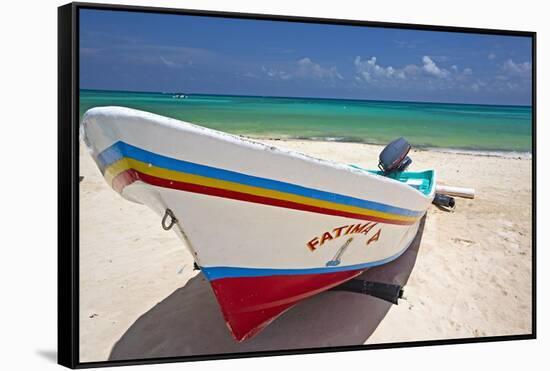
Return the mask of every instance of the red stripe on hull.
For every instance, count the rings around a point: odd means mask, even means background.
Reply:
[[[129,168],[128,170],[123,171],[115,176],[112,180],[112,187],[116,192],[121,193],[125,187],[141,179],[138,172]]]
[[[338,285],[361,274],[365,269],[349,271],[319,274],[285,275],[254,277],[222,278],[210,282],[227,324],[236,340],[243,341],[255,335],[285,311],[301,300]]]
[[[373,221],[390,224],[405,225],[411,225],[416,221],[404,221],[377,217],[324,208],[287,201],[222,189],[183,182],[169,180],[142,173],[133,169],[127,169],[116,176],[112,182],[112,186],[117,192],[121,193],[124,187],[138,180],[142,181],[149,184],[161,187],[226,198],[255,203],[311,212],[329,215],[340,216],[364,220]]]

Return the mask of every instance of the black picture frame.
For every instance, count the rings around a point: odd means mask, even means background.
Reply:
[[[180,9],[88,3],[71,3],[58,8],[58,363],[69,368],[83,368],[221,359],[361,350],[487,342],[535,339],[537,326],[536,307],[537,290],[536,281],[536,178],[536,118],[537,114],[536,95],[536,32],[426,25],[320,18]],[[79,176],[78,146],[79,135],[79,9],[92,9],[131,12],[155,13],[277,21],[390,28],[530,37],[532,42],[532,217],[532,334],[405,342],[349,346],[252,352],[248,353],[216,354],[162,358],[134,359],[120,361],[80,362],[79,357]]]

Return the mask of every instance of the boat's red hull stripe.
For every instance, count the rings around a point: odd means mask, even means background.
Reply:
[[[319,207],[283,200],[260,196],[228,190],[189,183],[165,179],[146,174],[130,168],[118,174],[112,181],[112,186],[118,193],[122,192],[123,188],[139,180],[152,185],[195,193],[261,204],[262,204],[329,215],[347,217],[356,219],[403,225],[409,225],[413,222],[382,218],[374,216],[352,213],[344,211]]]

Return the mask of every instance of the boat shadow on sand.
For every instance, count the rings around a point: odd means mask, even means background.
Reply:
[[[330,291],[321,293],[301,302],[283,314],[256,336],[242,343],[237,343],[229,333],[209,284],[202,274],[198,274],[135,321],[113,347],[109,360],[121,360],[230,353],[327,347],[363,344],[371,335],[386,315],[392,304],[370,296],[340,291]],[[421,241],[425,222],[425,216],[415,238],[406,252],[393,262],[368,270],[359,278],[375,281],[405,285],[415,264]]]

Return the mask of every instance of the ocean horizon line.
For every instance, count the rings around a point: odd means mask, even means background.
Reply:
[[[397,136],[403,136],[416,147],[430,147],[488,151],[527,152],[532,150],[532,109],[528,107],[416,102],[351,100],[320,98],[245,96],[155,92],[137,92],[81,89],[79,103],[81,116],[89,108],[99,106],[124,106],[170,117],[232,134],[263,138],[292,138],[330,142],[352,142],[372,144],[386,144]]]
[[[174,95],[207,96],[233,97],[250,98],[288,99],[320,100],[335,101],[369,102],[376,103],[395,103],[418,104],[433,104],[450,105],[473,106],[500,107],[507,107],[528,108],[532,109],[532,105],[523,105],[476,103],[448,102],[417,101],[407,100],[395,100],[373,99],[343,98],[316,97],[296,96],[286,96],[254,95],[232,94],[206,93],[197,93],[178,91],[164,91],[166,92],[154,91],[126,90],[97,89],[81,88],[78,91],[95,92],[107,92],[122,93],[145,94]]]

